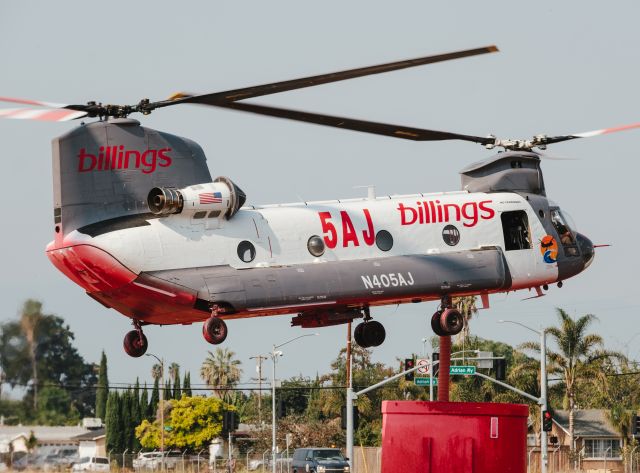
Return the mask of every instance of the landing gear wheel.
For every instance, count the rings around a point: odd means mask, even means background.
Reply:
[[[381,323],[376,321],[367,321],[369,322],[364,322],[357,325],[354,331],[354,337],[357,344],[363,348],[376,347],[380,345],[384,342],[386,335],[386,331]]]
[[[204,322],[203,327],[203,335],[206,341],[212,344],[217,345],[222,343],[226,339],[228,332],[226,324],[223,320],[216,316],[212,316]]]
[[[437,311],[432,315],[431,322],[431,327],[434,333],[438,336],[445,336],[447,335],[442,329],[440,324],[440,320],[442,313],[441,311]]]
[[[364,324],[363,330],[363,337],[366,342],[368,347],[376,347],[381,345],[384,341],[386,337],[386,332],[383,325],[379,322],[375,321],[371,321]]]
[[[140,330],[132,330],[126,334],[123,344],[124,349],[127,354],[132,357],[139,357],[145,354],[148,344],[146,337]]]
[[[463,330],[464,326],[464,318],[461,313],[457,310],[452,308],[447,308],[440,314],[440,327],[446,335],[455,335],[459,333]]]

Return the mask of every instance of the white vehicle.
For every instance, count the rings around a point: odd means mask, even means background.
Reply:
[[[72,467],[72,471],[97,471],[106,472],[110,471],[110,466],[108,458],[104,457],[83,457],[78,460]]]
[[[133,468],[137,470],[138,469],[156,469],[160,465],[160,461],[162,457],[162,452],[142,452],[133,461]]]

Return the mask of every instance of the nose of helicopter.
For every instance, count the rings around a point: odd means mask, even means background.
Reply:
[[[594,258],[595,254],[594,246],[591,240],[581,233],[577,233],[576,238],[577,242],[584,265],[582,269],[583,270],[589,267],[592,262]]]
[[[558,260],[558,280],[562,281],[577,275],[589,267],[593,260],[595,255],[594,246],[590,239],[580,233],[576,233],[575,246],[565,247],[565,257]]]

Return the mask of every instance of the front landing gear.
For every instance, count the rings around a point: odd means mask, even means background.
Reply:
[[[439,336],[451,336],[460,333],[464,327],[464,318],[460,312],[451,306],[451,300],[449,296],[445,296],[442,300],[441,307],[438,311],[434,313],[431,319],[431,327],[435,334]]]
[[[228,332],[227,327],[225,322],[217,316],[217,311],[214,309],[210,318],[205,321],[203,325],[203,335],[206,341],[212,344],[217,345],[222,343],[226,339]]]
[[[148,344],[146,337],[142,331],[140,323],[137,319],[132,322],[136,329],[126,333],[123,343],[124,350],[130,357],[139,357],[145,354]]]
[[[382,344],[387,336],[383,325],[379,322],[372,320],[370,315],[369,308],[365,306],[364,310],[364,322],[357,325],[354,331],[354,338],[356,343],[363,348],[376,347]]]

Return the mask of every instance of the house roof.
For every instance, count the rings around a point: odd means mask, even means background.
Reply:
[[[85,433],[75,436],[74,439],[79,441],[96,440],[106,436],[106,428],[101,428],[99,429],[92,429]]]
[[[578,437],[610,437],[619,438],[620,434],[615,429],[606,415],[607,411],[603,409],[585,409],[585,410],[575,410],[574,427],[574,435]],[[554,413],[554,422],[563,430],[568,434],[569,430],[569,410],[556,410]]]
[[[88,430],[79,426],[10,426],[2,425],[0,428],[0,439],[13,439],[23,434],[27,439],[30,435],[30,432],[33,431],[36,438],[39,442],[53,442],[68,441],[81,434],[88,432]]]

